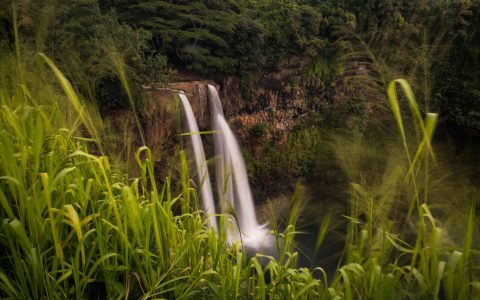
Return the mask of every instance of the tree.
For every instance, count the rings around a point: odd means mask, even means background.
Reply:
[[[119,67],[125,70],[128,79],[134,90],[139,90],[142,83],[153,82],[165,82],[172,72],[167,63],[166,57],[150,50],[148,42],[152,37],[147,30],[135,29],[128,25],[120,23],[115,11],[110,10],[102,13],[96,0],[78,0],[65,3],[58,3],[55,12],[56,18],[49,31],[46,51],[56,60],[60,67],[69,71],[68,75],[80,91],[96,99],[103,111],[115,108],[127,107],[130,103],[119,79]]]
[[[251,58],[251,54],[242,52],[243,45],[238,45],[236,34],[253,33],[259,40],[255,41],[257,46],[262,46],[261,37],[262,28],[243,11],[241,7],[234,1],[205,0],[201,1],[151,1],[119,0],[114,2],[113,6],[119,10],[122,19],[133,25],[149,31],[152,35],[151,45],[158,51],[165,52],[175,62],[184,64],[189,69],[204,74],[218,73],[229,74],[235,73],[239,70],[240,62],[248,56]],[[243,41],[244,44],[250,41]]]
[[[270,68],[274,68],[282,61],[295,55],[305,55],[311,57],[316,56],[325,46],[325,37],[321,35],[323,27],[327,24],[320,11],[307,4],[299,4],[298,1],[268,0],[250,1],[249,6],[256,14],[255,18],[262,24],[265,29],[265,38],[264,55],[266,59],[266,65]]]

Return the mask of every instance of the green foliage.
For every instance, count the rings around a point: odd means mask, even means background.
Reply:
[[[297,180],[300,176],[308,176],[312,172],[319,153],[323,150],[321,140],[322,135],[319,130],[311,129],[301,129],[290,134],[283,145],[279,145],[272,143],[263,148],[262,153],[255,156],[246,152],[246,161],[252,185],[260,191],[264,191],[271,189],[279,193],[284,192],[291,188],[291,184]],[[251,128],[251,135],[263,133],[262,123]]]
[[[60,52],[58,56],[59,64],[67,69],[69,64],[83,67],[72,75],[79,88],[88,88],[92,87],[102,110],[130,107],[126,93],[122,92],[122,86],[118,78],[119,76],[118,63],[123,64],[128,78],[135,90],[139,90],[141,84],[166,81],[172,73],[168,67],[164,56],[151,53],[147,43],[151,36],[146,30],[136,30],[125,24],[120,24],[114,12],[101,13],[95,2],[67,6],[55,25],[56,30],[51,34],[58,42],[53,44],[55,51]],[[87,62],[83,64],[79,62]]]
[[[480,31],[477,25],[480,21],[480,4],[477,0],[470,8],[463,13],[462,18],[457,24],[456,33],[453,42],[455,46],[450,53],[447,61],[442,64],[439,72],[442,79],[442,84],[438,84],[438,94],[434,95],[435,100],[438,104],[440,111],[447,121],[455,128],[463,130],[467,135],[478,136],[480,133],[480,38]]]
[[[168,53],[170,57],[176,60],[180,59],[187,68],[205,74],[218,72],[225,73],[231,73],[247,71],[253,67],[255,71],[261,57],[256,56],[256,49],[263,44],[262,38],[263,28],[245,13],[241,11],[239,6],[233,1],[180,1],[173,3],[166,1],[114,1],[113,5],[118,9],[123,19],[130,23],[148,30],[153,35],[151,40],[156,50]]]
[[[277,1],[268,0],[264,1],[253,1],[252,5],[257,16],[258,21],[263,25],[266,31],[265,38],[265,54],[267,67],[276,67],[278,63],[295,55],[305,55],[311,57],[315,57],[325,46],[325,38],[320,35],[321,31],[326,24],[321,12],[306,4],[299,4],[298,1]]]
[[[332,55],[325,52],[312,59],[310,64],[305,71],[303,76],[304,86],[308,88],[325,89],[329,85],[331,85],[333,80],[342,73],[342,69],[341,64],[338,63],[336,58]]]
[[[264,123],[254,124],[250,129],[249,127],[249,136],[253,139],[257,139],[263,137],[267,133],[268,125]]]
[[[122,86],[118,84],[119,70],[118,63],[122,64],[134,91],[140,91],[140,85],[153,82],[158,83],[167,81],[173,73],[172,69],[168,66],[166,57],[150,49],[148,42],[151,38],[150,33],[144,30],[138,30],[119,22],[115,11],[101,12],[96,0],[79,0],[66,2],[48,1],[16,1],[2,0],[2,6],[14,8],[18,22],[18,37],[24,51],[40,51],[48,54],[66,74],[79,92],[93,100],[98,97],[100,109],[104,111],[116,108],[127,108],[130,104],[126,93],[121,93]],[[13,10],[6,10],[0,17],[11,23]],[[41,18],[37,12],[41,11]],[[13,27],[8,29],[13,31]]]
[[[413,84],[412,88],[418,96],[422,112],[433,111],[440,112],[440,123],[448,125],[440,128],[461,128],[469,135],[476,135],[476,116],[478,111],[476,95],[478,88],[477,76],[478,46],[476,42],[477,29],[471,26],[477,23],[475,13],[478,9],[478,2],[467,3],[462,1],[437,1],[433,2],[421,1],[370,1],[371,5],[360,7],[355,2],[339,4],[342,9],[353,12],[356,17],[357,27],[341,27],[335,34],[339,37],[334,44],[340,49],[335,56],[343,69],[333,82],[340,83],[338,93],[345,93],[344,101],[353,98],[363,99],[370,112],[369,121],[379,128],[388,123],[385,104],[385,90],[389,81],[399,77],[408,78]]]
[[[351,211],[346,253],[346,264],[356,265],[358,275],[369,274],[363,282],[354,277],[349,281],[354,283],[351,293],[361,291],[374,298],[388,297],[437,299],[443,297],[447,299],[466,299],[478,296],[478,290],[466,287],[476,281],[476,276],[467,269],[457,269],[459,261],[470,255],[472,243],[471,229],[473,208],[479,197],[469,195],[469,188],[452,188],[459,197],[454,200],[445,195],[445,190],[437,191],[436,182],[443,179],[434,177],[436,165],[431,142],[436,123],[436,115],[428,114],[424,117],[421,113],[410,86],[402,79],[390,83],[388,93],[392,112],[397,124],[400,138],[397,143],[403,145],[403,150],[393,148],[384,152],[388,158],[387,163],[383,165],[377,179],[367,178],[361,173],[350,173],[353,182],[351,189]],[[352,145],[345,149],[345,140],[340,146],[345,150],[337,152],[346,170],[355,170],[355,152],[361,152],[360,148]],[[397,89],[404,94],[417,131],[413,132],[406,132],[405,115],[401,107]],[[460,227],[446,226],[461,214]],[[444,216],[434,216],[441,211],[440,207],[450,212]],[[458,231],[466,233],[452,242]],[[408,207],[404,214],[399,213]],[[446,168],[440,168],[444,173]],[[392,262],[392,256],[397,258]]]
[[[112,76],[110,77],[102,77],[99,81],[96,87],[95,92],[95,98],[99,106],[102,110],[123,109],[129,108],[128,96],[123,87],[120,81],[117,77]]]

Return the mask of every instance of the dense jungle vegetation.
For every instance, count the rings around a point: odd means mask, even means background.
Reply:
[[[480,299],[480,221],[478,205],[480,181],[480,1],[374,0],[174,0],[71,0],[0,0],[0,298],[7,299],[358,299]],[[251,104],[248,111],[269,110],[258,103],[257,88],[272,88],[281,95],[285,106],[299,111],[293,130],[281,138],[270,138],[265,123],[250,127],[244,151],[251,183],[263,198],[257,202],[259,218],[269,222],[279,253],[278,257],[245,254],[240,243],[231,245],[221,225],[218,233],[207,226],[188,165],[188,156],[179,145],[167,160],[169,164],[157,164],[142,134],[144,111],[149,109],[142,84],[162,85],[186,74],[220,81],[228,77],[239,79],[241,97]],[[132,111],[142,146],[123,155],[116,150],[127,142],[121,132],[110,131],[103,119],[121,111]],[[284,74],[281,86],[266,87],[264,74]],[[294,94],[302,96],[302,106],[289,106]],[[254,146],[261,144],[261,155],[255,156]]]

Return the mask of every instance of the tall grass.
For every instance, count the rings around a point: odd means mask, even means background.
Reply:
[[[438,115],[428,113],[423,117],[411,88],[405,80],[400,79],[390,82],[387,92],[390,106],[398,133],[393,151],[384,146],[385,153],[373,152],[370,147],[356,145],[344,139],[337,145],[337,154],[342,166],[351,174],[350,213],[347,217],[348,225],[342,266],[338,269],[331,285],[343,285],[344,294],[347,298],[398,299],[408,298],[435,299],[470,299],[479,297],[479,270],[475,266],[478,261],[478,218],[475,207],[479,195],[473,195],[469,190],[478,190],[478,187],[455,187],[456,199],[450,195],[440,195],[434,188],[434,177],[437,161],[432,142]],[[383,172],[376,179],[373,172],[367,172],[358,165],[358,156],[365,152],[368,157],[391,156],[384,161]],[[448,226],[444,210],[462,220],[457,222],[457,226]],[[414,124],[405,124],[406,118]],[[441,216],[436,217],[434,211]],[[405,112],[401,108],[408,108]]]
[[[402,150],[386,173],[385,180],[376,186],[360,181],[352,183],[345,249],[339,267],[329,279],[321,266],[311,269],[297,267],[298,254],[295,247],[296,223],[299,217],[304,195],[300,185],[292,197],[285,231],[276,228],[279,257],[247,256],[238,244],[228,246],[225,232],[216,233],[207,226],[205,219],[198,207],[198,195],[192,187],[184,152],[179,157],[180,178],[167,178],[159,186],[151,151],[145,145],[134,153],[139,172],[137,177],[125,176],[117,166],[112,164],[103,147],[101,125],[67,79],[49,58],[42,54],[37,55],[38,64],[31,64],[32,59],[21,53],[19,43],[15,53],[0,57],[0,147],[0,299],[83,299],[88,298],[133,299],[239,299],[374,299],[421,298],[468,299],[480,297],[478,231],[479,221],[474,205],[479,193],[465,193],[465,210],[457,210],[463,218],[462,237],[451,243],[448,237],[459,233],[449,231],[435,215],[430,183],[422,178],[429,177],[431,165],[435,162],[432,140],[437,117],[432,114],[422,115],[409,85],[405,80],[397,80],[389,84],[388,98],[399,133],[399,144]],[[405,124],[401,100],[406,100],[413,117],[411,127]],[[328,232],[330,219],[326,219],[318,235],[317,251]],[[398,95],[399,87],[405,96]],[[173,186],[182,186],[175,192]]]

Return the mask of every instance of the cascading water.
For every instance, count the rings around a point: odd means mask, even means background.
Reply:
[[[215,132],[214,139],[216,158],[216,178],[221,210],[227,216],[235,216],[236,220],[227,217],[229,225],[227,229],[228,237],[230,242],[241,242],[244,249],[252,255],[259,252],[270,255],[276,256],[275,239],[264,226],[259,225],[256,217],[255,208],[244,161],[239,145],[233,133],[225,119],[221,102],[216,89],[208,84],[208,94],[211,106],[212,126]],[[202,205],[208,216],[210,225],[217,231],[217,222],[215,216],[215,205],[202,142],[198,133],[199,129],[189,102],[184,93],[179,94],[184,110],[188,127],[192,142],[197,172],[200,180],[200,192]]]
[[[182,93],[179,94],[186,119],[186,123],[190,134],[195,161],[198,180],[200,188],[200,199],[204,210],[208,216],[210,225],[217,231],[217,223],[215,215],[215,207],[212,190],[209,174],[202,142],[199,133],[199,129],[190,104],[187,97]]]
[[[224,119],[224,115],[221,102],[216,89],[212,86],[208,84],[208,97],[210,100],[210,105],[212,124],[212,128],[217,133],[213,135],[214,141],[216,157],[216,178],[218,194],[220,199],[221,208],[224,213],[229,211],[234,212],[235,208],[232,181],[232,171],[229,152],[226,149],[225,140],[221,138],[220,131],[221,133],[221,127],[217,121],[220,117]]]
[[[271,255],[274,251],[274,240],[273,236],[269,234],[265,226],[260,226],[257,221],[253,199],[249,183],[243,156],[237,141],[234,135],[225,119],[219,96],[217,91],[213,86],[208,85],[209,96],[211,105],[213,127],[215,131],[214,137],[215,143],[215,153],[219,156],[217,166],[217,180],[219,188],[219,194],[228,199],[230,204],[234,209],[234,213],[238,222],[240,236],[234,238],[241,240],[245,248],[255,251],[270,252]]]

